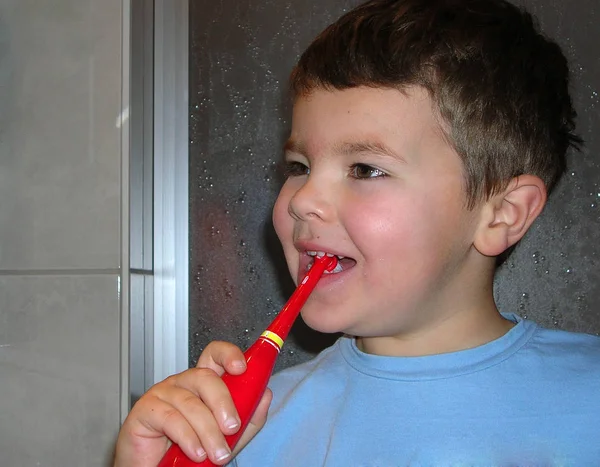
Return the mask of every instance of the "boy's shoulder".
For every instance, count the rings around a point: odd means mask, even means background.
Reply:
[[[591,359],[596,363],[600,363],[599,359],[600,355],[600,336],[586,333],[546,328],[535,324],[536,331],[528,343],[528,346],[540,352],[544,351],[558,358],[572,359],[585,361]]]
[[[583,377],[591,377],[600,380],[600,336],[579,332],[545,328],[537,325],[536,330],[523,350],[541,361],[546,367],[563,370],[573,375],[577,374]]]

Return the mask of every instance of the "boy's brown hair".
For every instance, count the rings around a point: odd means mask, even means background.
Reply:
[[[302,55],[291,76],[291,89],[294,97],[306,95],[316,89],[343,89],[362,86],[403,89],[409,86],[422,86],[428,90],[444,122],[446,136],[463,160],[468,207],[472,208],[478,202],[504,189],[512,178],[525,173],[540,176],[550,192],[566,168],[566,153],[570,146],[578,147],[582,140],[573,133],[575,113],[569,93],[569,73],[567,61],[558,45],[542,35],[530,14],[503,0],[371,0],[350,11],[321,33]]]

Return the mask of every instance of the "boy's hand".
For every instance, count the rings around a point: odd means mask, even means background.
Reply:
[[[239,428],[239,418],[227,388],[220,377],[225,372],[235,375],[243,373],[246,369],[246,364],[242,351],[232,344],[218,341],[209,344],[200,356],[196,367],[170,377],[150,388],[135,404],[121,428],[117,443],[114,467],[156,467],[171,444],[170,440],[178,445],[190,459],[196,462],[202,461],[208,456],[213,463],[221,465],[230,461],[264,425],[272,396],[271,390],[267,389],[251,421],[231,455],[223,435],[235,434]]]

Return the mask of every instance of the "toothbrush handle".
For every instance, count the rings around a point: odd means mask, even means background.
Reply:
[[[224,437],[231,450],[239,440],[250,421],[266,388],[276,360],[279,350],[274,344],[265,342],[262,336],[244,353],[247,363],[247,370],[241,375],[224,374],[222,378],[229,390],[241,421],[241,427],[235,434]],[[169,449],[157,467],[207,467],[215,465],[208,459],[200,463],[193,462],[186,456],[178,445],[174,444]]]
[[[290,330],[302,307],[325,270],[333,270],[338,262],[336,258],[324,257],[315,259],[313,266],[303,279],[281,311],[257,340],[244,354],[247,364],[247,370],[240,375],[223,374],[222,378],[229,390],[241,421],[241,427],[235,434],[224,436],[231,449],[236,445],[245,430],[261,399],[273,370],[277,357]],[[200,463],[193,462],[186,456],[178,445],[173,444],[168,450],[157,467],[207,467],[215,465],[208,458]]]

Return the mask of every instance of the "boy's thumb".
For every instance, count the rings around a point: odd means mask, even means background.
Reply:
[[[213,341],[207,345],[205,349],[201,354],[195,368],[207,368],[213,370],[217,375],[222,376],[226,370],[228,373],[237,375],[243,373],[246,368],[246,363],[243,352],[234,344],[222,341]]]

